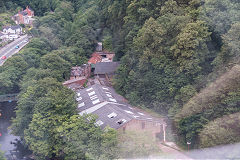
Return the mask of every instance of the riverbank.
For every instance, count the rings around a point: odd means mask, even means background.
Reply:
[[[0,111],[1,115],[0,120],[0,134],[1,132],[0,141],[0,145],[1,145],[0,149],[5,152],[5,155],[8,159],[9,160],[13,159],[14,155],[13,154],[15,150],[16,152],[16,146],[12,143],[14,142],[19,138],[11,134],[9,128],[11,124],[11,119],[16,116],[14,111],[17,104],[16,102],[3,102],[1,103],[0,104]]]

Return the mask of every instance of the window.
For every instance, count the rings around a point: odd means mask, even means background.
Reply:
[[[96,126],[100,126],[104,124],[101,120],[98,120],[95,124]]]
[[[100,102],[100,100],[98,99],[91,102],[94,104],[96,104]]]
[[[145,122],[142,122],[142,129],[146,128],[145,127]]]
[[[117,102],[115,99],[111,98],[108,99],[113,102]]]
[[[139,112],[138,113],[138,114],[143,115],[145,115],[143,113]]]
[[[90,96],[91,96],[95,94],[95,91],[93,91],[87,94]]]
[[[113,112],[107,116],[112,119],[113,118],[117,116],[117,114]]]
[[[126,120],[124,119],[122,119],[116,122],[120,125],[126,122]]]
[[[80,108],[86,105],[85,104],[83,101],[82,103],[78,104],[78,108]]]
[[[99,98],[97,96],[97,95],[95,95],[89,98],[92,100]]]
[[[133,112],[126,110],[124,110],[126,113],[133,114]]]
[[[109,94],[106,94],[107,96],[112,98],[113,97]]]
[[[87,92],[93,89],[94,88],[90,88],[86,90]]]

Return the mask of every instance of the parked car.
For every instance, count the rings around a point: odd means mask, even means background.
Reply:
[[[16,46],[15,49],[18,49],[19,47],[20,46]]]
[[[2,56],[1,59],[4,60],[8,57],[5,56]]]

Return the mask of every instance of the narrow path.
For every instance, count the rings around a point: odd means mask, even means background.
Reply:
[[[182,159],[191,160],[193,159],[189,157],[184,154],[185,153],[178,150],[172,148],[164,145],[163,144],[159,144],[160,149],[164,152],[163,153],[161,157],[158,158],[171,159]]]

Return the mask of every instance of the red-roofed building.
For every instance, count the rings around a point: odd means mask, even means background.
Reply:
[[[32,25],[32,23],[34,19],[31,17],[34,17],[34,11],[27,6],[25,10],[19,11],[18,14],[14,15],[12,18],[15,22],[17,24],[23,24]]]
[[[27,12],[28,16],[33,17],[34,15],[34,11],[32,10],[27,6],[25,10],[23,11],[26,12]]]
[[[95,64],[102,61],[102,56],[95,52],[91,55],[93,56],[89,59],[88,64]]]

